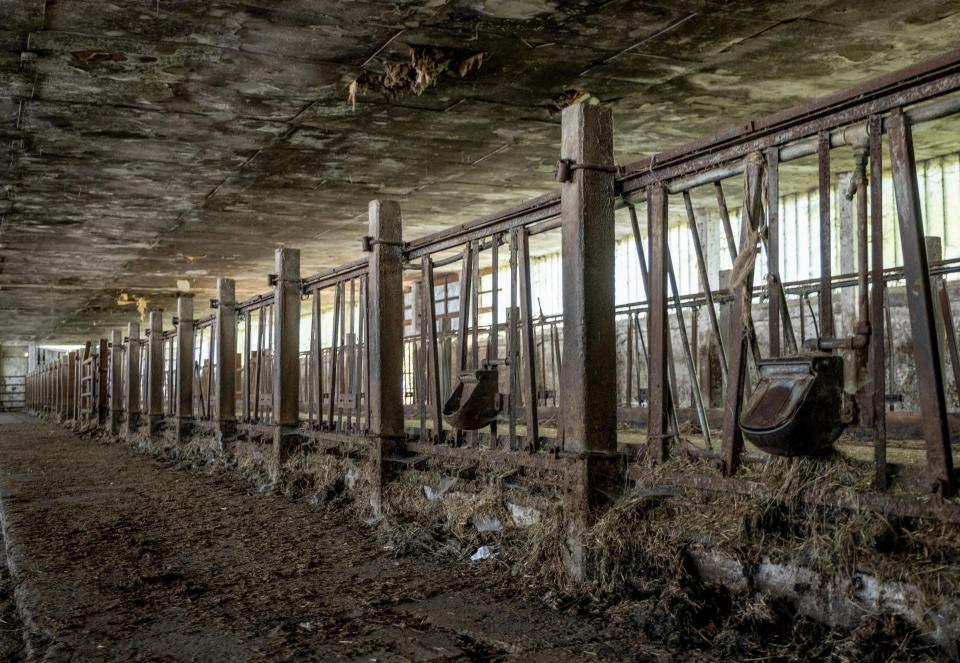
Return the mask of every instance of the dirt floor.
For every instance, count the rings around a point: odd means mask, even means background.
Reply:
[[[631,577],[625,589],[611,596],[572,595],[544,585],[535,570],[519,574],[501,559],[471,563],[464,554],[401,553],[380,527],[366,525],[338,498],[326,506],[257,489],[237,472],[168,459],[123,445],[80,437],[54,425],[25,416],[0,414],[0,513],[12,578],[0,564],[0,660],[101,661],[261,661],[312,660],[401,661],[428,660],[621,661],[844,661],[939,660],[942,655],[901,622],[877,615],[852,632],[834,631],[794,615],[791,607],[756,596],[735,600],[726,592],[689,578],[680,583],[654,566]],[[625,554],[640,544],[631,536]]]
[[[476,563],[393,556],[365,526],[343,512],[311,509],[307,504],[268,494],[254,495],[230,476],[204,474],[162,462],[120,446],[84,440],[57,427],[24,416],[0,415],[0,490],[7,544],[21,587],[23,605],[31,625],[28,647],[37,659],[180,661],[337,660],[390,661],[415,660],[671,660],[675,655],[656,646],[639,643],[631,629],[612,627],[601,617],[553,610],[535,592],[521,589],[492,562]],[[22,641],[7,636],[20,629],[12,615],[8,578],[0,574],[0,654],[5,661],[24,655]]]

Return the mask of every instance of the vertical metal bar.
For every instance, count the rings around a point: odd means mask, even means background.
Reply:
[[[458,367],[458,372],[466,371],[468,363],[468,327],[473,274],[472,263],[472,242],[467,242],[464,247],[461,265],[461,271],[459,279],[459,304],[457,337]]]
[[[509,439],[510,449],[516,450],[518,446],[517,429],[519,398],[519,368],[518,355],[519,337],[517,316],[518,286],[518,277],[519,228],[511,229],[510,245],[510,308],[508,318],[508,350],[510,377],[509,421]]]
[[[423,322],[428,335],[427,359],[425,363],[428,371],[428,384],[433,425],[434,442],[441,444],[444,440],[440,379],[439,355],[437,338],[435,290],[433,264],[429,256],[423,256],[421,265],[426,292],[423,298],[423,303],[425,316]]]
[[[686,329],[679,292],[673,268],[671,254],[667,245],[664,258],[670,286],[673,295],[675,311],[683,350],[685,357],[689,374],[694,404],[703,435],[706,448],[712,451],[712,443],[709,426],[706,415],[699,386],[699,381]]]
[[[633,380],[632,375],[633,371],[634,351],[634,335],[632,321],[632,317],[628,312],[626,347],[626,374],[625,397],[625,407],[632,407],[632,388]]]
[[[740,465],[742,446],[742,432],[738,422],[746,384],[748,348],[752,327],[747,323],[751,313],[750,309],[752,297],[753,272],[751,268],[737,287],[731,314],[734,326],[731,341],[731,360],[729,378],[726,389],[724,403],[722,456],[725,474],[733,474]],[[760,218],[763,213],[762,176],[764,161],[759,152],[746,156],[743,212],[741,224],[741,247],[745,246],[747,240],[756,229]]]
[[[208,339],[208,373],[207,377],[206,408],[207,416],[213,419],[212,400],[213,385],[215,349],[216,339],[214,332],[216,327],[209,325]]]
[[[192,298],[180,296],[177,301],[177,343],[176,418],[176,438],[178,443],[183,443],[191,428],[194,414],[193,403],[193,365],[194,335],[193,302]]]
[[[311,385],[311,394],[309,411],[310,423],[318,427],[323,417],[322,412],[323,407],[322,392],[322,344],[320,334],[321,317],[320,296],[320,289],[313,289],[311,305],[311,327],[310,364],[312,373],[310,377]]]
[[[362,429],[361,424],[362,400],[365,362],[363,360],[366,350],[365,336],[366,312],[366,275],[359,276],[358,322],[356,341],[357,350],[355,359],[354,396],[355,432],[360,433]],[[402,335],[400,339],[391,351],[396,356],[403,356],[396,351],[396,347],[402,347]]]
[[[470,294],[471,302],[470,314],[471,322],[471,354],[474,369],[479,369],[479,307],[480,278],[480,254],[479,241],[475,239],[472,243],[472,252],[473,256],[472,265],[472,274]]]
[[[252,332],[251,328],[252,314],[252,310],[243,311],[244,329],[244,348],[242,376],[243,381],[242,390],[242,416],[244,422],[249,422],[251,414],[250,390],[252,377],[251,368],[251,342]]]
[[[708,274],[700,236],[696,221],[691,199],[689,192],[684,192],[683,197],[687,215],[688,225],[691,232],[702,288],[705,297],[712,335],[718,351],[719,360],[723,381],[727,381],[727,360],[720,330],[714,301],[709,282]]]
[[[345,392],[354,394],[357,373],[356,368],[358,351],[357,342],[358,342],[356,322],[356,278],[350,278],[349,323],[346,339],[348,349],[345,379]],[[352,408],[346,408],[346,428],[351,430],[352,422]]]
[[[338,387],[337,383],[338,377],[338,365],[340,352],[339,337],[342,314],[343,294],[344,285],[342,281],[338,281],[335,286],[334,299],[334,315],[331,333],[330,370],[330,381],[327,426],[329,430],[336,430],[336,406]]]
[[[770,353],[771,357],[779,357],[781,353],[781,329],[780,325],[781,303],[780,260],[779,199],[779,147],[772,147],[765,152],[767,175],[767,235],[766,239],[767,255],[768,333]]]
[[[498,358],[499,350],[499,246],[501,242],[501,235],[497,234],[492,239],[491,253],[492,259],[491,284],[491,325],[488,343],[488,359],[494,360]]]
[[[824,338],[833,338],[835,334],[833,311],[832,282],[831,207],[830,146],[829,132],[820,133],[818,141],[819,202],[820,246],[820,286],[818,302],[819,303],[820,333]]]
[[[261,379],[264,361],[265,325],[265,306],[261,304],[258,309],[257,324],[257,340],[256,363],[253,394],[253,420],[259,423],[260,419],[261,389]]]
[[[870,229],[872,233],[872,265],[870,299],[870,361],[869,380],[865,390],[869,395],[873,412],[873,433],[874,487],[878,490],[887,490],[887,439],[886,384],[884,371],[886,367],[886,331],[884,321],[884,306],[887,284],[883,277],[883,120],[875,114],[867,123],[870,145]]]
[[[488,360],[496,360],[499,356],[499,248],[503,235],[497,234],[492,237],[491,256],[492,263],[491,280],[491,325],[488,337]],[[493,420],[490,425],[491,444],[496,447],[497,441],[497,419]],[[497,367],[498,375],[499,379],[499,367]]]
[[[718,208],[727,245],[729,255],[732,263],[736,261],[737,251],[729,215],[728,209],[725,198],[722,185],[719,181],[714,183],[715,191],[718,204]]]
[[[942,279],[938,281],[938,294],[945,335],[944,341],[947,346],[951,362],[955,390],[960,394],[960,354],[958,354],[957,342],[951,306],[948,292],[946,282]]]
[[[521,229],[519,234],[518,261],[520,282],[519,287],[522,328],[521,339],[524,369],[524,398],[527,446],[528,451],[536,451],[539,447],[537,385],[533,322],[529,247],[528,236],[525,229]]]
[[[891,163],[904,260],[904,267],[911,323],[919,399],[927,451],[927,474],[931,490],[945,497],[952,496],[956,491],[952,454],[947,426],[947,415],[939,349],[935,325],[930,279],[925,247],[921,204],[916,176],[916,167],[911,128],[901,109],[895,109],[887,120],[891,153]]]
[[[668,244],[667,192],[664,186],[659,183],[648,188],[647,195],[648,223],[648,237],[650,256],[650,269],[647,295],[649,304],[648,313],[648,339],[649,343],[648,386],[649,411],[647,448],[650,462],[657,463],[667,460],[669,434],[667,424],[668,404],[670,399],[667,360],[669,349],[669,331],[667,317],[667,276],[666,259]]]

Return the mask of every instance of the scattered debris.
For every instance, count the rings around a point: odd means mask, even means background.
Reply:
[[[121,291],[116,298],[116,304],[122,306],[131,305],[135,305],[140,316],[141,321],[145,320],[148,305],[148,301],[145,297],[133,296],[124,291]]]
[[[576,88],[571,88],[552,96],[551,103],[546,107],[551,116],[557,115],[565,108],[573,105],[577,103],[584,103],[590,105],[598,105],[600,100],[587,91]]]
[[[125,62],[128,58],[123,53],[110,51],[88,50],[76,51],[72,52],[72,56],[78,60],[85,63],[112,62]]]
[[[453,47],[431,46],[411,46],[409,62],[389,60],[383,61],[383,74],[365,70],[348,85],[348,101],[355,110],[357,97],[368,92],[380,92],[390,99],[395,99],[411,93],[419,96],[439,79],[446,72],[457,73],[461,79],[482,66],[486,53]]]
[[[444,477],[439,482],[436,489],[430,486],[426,485],[423,486],[424,493],[427,499],[431,501],[436,501],[448,492],[451,487],[456,484],[456,478],[450,477]]]
[[[478,548],[470,558],[470,560],[475,562],[493,558],[495,554],[494,548],[491,546],[485,545]]]
[[[475,516],[473,519],[473,525],[479,533],[498,532],[502,530],[502,524],[498,517]]]
[[[510,512],[512,520],[517,527],[525,528],[538,524],[541,520],[541,513],[536,509],[529,507],[507,502],[507,506]]]

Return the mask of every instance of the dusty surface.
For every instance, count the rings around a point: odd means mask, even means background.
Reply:
[[[960,16],[955,0],[849,2],[845,0],[681,0],[610,1],[502,0],[219,0],[201,3],[178,0],[0,0],[0,307],[0,336],[82,340],[98,326],[127,322],[135,313],[114,303],[120,290],[169,309],[180,281],[206,302],[218,276],[236,277],[241,298],[261,290],[275,244],[302,248],[305,275],[358,258],[366,204],[374,196],[401,199],[407,239],[420,236],[555,188],[551,173],[559,150],[559,107],[585,93],[614,108],[617,160],[624,163],[954,49]],[[484,55],[482,67],[442,73],[423,94],[388,99],[375,90],[359,96],[355,110],[347,101],[348,85],[362,75],[375,76],[410,60],[413,47],[461,47]],[[784,177],[781,190],[796,186]]]
[[[518,588],[492,564],[447,563],[432,559],[392,557],[365,528],[339,512],[311,510],[306,504],[271,495],[251,495],[235,480],[171,467],[125,448],[82,440],[51,425],[25,417],[2,415],[0,419],[0,492],[10,551],[34,627],[29,643],[36,653],[52,660],[151,660],[155,661],[340,660],[518,659],[531,660],[673,659],[660,648],[637,644],[636,633],[608,626],[598,617],[569,614],[548,608],[537,595]],[[20,642],[0,636],[0,652],[16,652]],[[7,620],[4,586],[0,577],[0,619]]]

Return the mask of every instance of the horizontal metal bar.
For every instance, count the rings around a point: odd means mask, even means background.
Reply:
[[[406,260],[411,261],[433,253],[458,247],[469,241],[482,239],[498,233],[509,232],[512,228],[534,224],[560,216],[560,195],[558,191],[546,194],[509,209],[456,226],[410,242],[404,254]]]
[[[668,182],[668,190],[672,193],[681,193],[698,187],[742,174],[744,169],[742,159],[729,165],[714,168]],[[960,112],[960,94],[912,109],[904,113],[911,124],[919,124],[943,118]],[[835,148],[853,144],[859,140],[866,141],[866,123],[861,123],[833,130],[830,134],[830,146]],[[779,162],[787,162],[817,154],[817,139],[814,137],[784,146],[779,150]],[[643,200],[643,195],[629,197],[634,201]]]
[[[629,196],[655,182],[664,183],[737,160],[752,152],[788,143],[845,125],[865,120],[870,116],[947,94],[960,88],[960,48],[946,54],[786,111],[763,118],[628,165],[624,168],[623,193]]]
[[[339,282],[351,279],[367,273],[368,269],[368,260],[364,257],[346,265],[302,279],[302,289],[305,294],[314,290],[327,288],[332,286]]]

